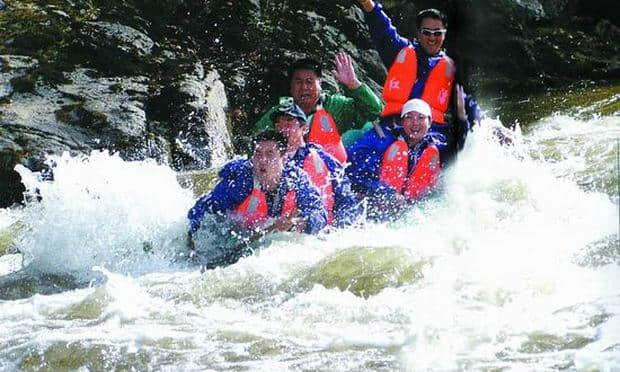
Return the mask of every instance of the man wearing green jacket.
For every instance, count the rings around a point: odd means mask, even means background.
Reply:
[[[361,83],[357,78],[350,56],[342,51],[335,56],[335,68],[332,72],[335,78],[347,88],[347,96],[322,91],[321,84],[322,70],[318,61],[308,58],[298,60],[293,63],[289,69],[290,89],[291,97],[283,97],[279,100],[291,100],[301,108],[308,117],[310,128],[308,136],[308,142],[319,143],[329,153],[342,163],[346,162],[346,153],[343,148],[359,136],[358,131],[367,123],[377,119],[383,108],[383,103],[366,84]],[[255,125],[255,131],[273,127],[272,115],[279,105],[276,105],[266,112]]]

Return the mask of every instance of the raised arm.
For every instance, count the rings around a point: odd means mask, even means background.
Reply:
[[[342,133],[349,129],[356,129],[362,127],[366,122],[375,120],[379,115],[383,109],[383,104],[380,98],[372,91],[368,85],[360,82],[355,71],[352,58],[346,52],[341,52],[336,55],[334,64],[335,68],[332,72],[335,78],[347,88],[346,96],[338,94],[329,95],[325,103],[325,109],[332,114],[340,132]]]
[[[372,0],[357,0],[364,11],[364,15],[366,22],[369,27],[370,34],[376,49],[379,53],[385,66],[389,67],[400,50],[411,43],[408,39],[399,35],[396,29],[392,24],[390,19],[384,11],[381,5]]]

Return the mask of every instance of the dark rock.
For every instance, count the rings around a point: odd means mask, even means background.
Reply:
[[[53,273],[41,272],[29,266],[21,270],[4,276],[0,278],[0,300],[14,300],[28,298],[36,294],[45,295],[55,294],[79,288],[84,288],[94,284],[99,285],[105,282],[106,278],[101,274],[95,272],[91,274],[92,278],[82,279],[68,273]]]
[[[205,168],[215,164],[219,164],[231,154],[232,147],[230,134],[226,125],[228,100],[218,73],[214,71],[206,72],[201,63],[194,63],[187,73],[179,75],[175,81],[167,85],[158,96],[151,98],[150,106],[157,106],[157,117],[166,120],[170,125],[165,131],[170,136],[173,150],[173,165],[178,169],[196,169]]]
[[[620,26],[620,13],[617,1],[611,0],[598,0],[594,1],[588,0],[575,0],[577,4],[576,3],[575,15],[582,17],[587,17],[592,19],[594,24],[601,19],[606,19],[618,26]]]
[[[24,196],[23,195],[26,190],[24,185],[22,183],[21,177],[18,172],[13,169],[8,169],[0,168],[0,208],[6,208],[23,201]]]
[[[25,187],[21,182],[21,176],[14,169],[15,165],[18,164],[23,156],[23,151],[20,146],[8,140],[2,135],[0,138],[0,208],[4,208],[23,202],[23,194],[25,191]],[[4,134],[2,128],[0,128],[0,134]]]
[[[126,160],[151,157],[182,170],[211,167],[230,155],[232,138],[241,145],[256,121],[281,95],[288,94],[287,67],[296,57],[315,56],[325,67],[324,89],[341,90],[331,74],[334,54],[343,49],[352,55],[359,78],[379,94],[387,71],[372,44],[362,12],[353,0],[284,0],[280,1],[238,0],[171,0],[98,2],[96,6],[77,7],[75,1],[34,2],[26,9],[10,7],[0,0],[0,54],[0,154],[15,154],[20,163],[40,164],[47,154],[66,151],[83,152],[104,148],[119,151]],[[450,17],[446,48],[457,62],[459,78],[472,90],[495,97],[499,91],[531,91],[588,79],[620,79],[618,15],[615,2],[575,0],[384,0],[385,8],[404,37],[414,37],[416,12],[430,6],[444,10]]]
[[[154,46],[154,42],[147,35],[128,26],[117,23],[101,22],[87,22],[83,31],[85,36],[89,38],[95,52],[100,49],[112,49],[116,50],[121,54],[130,57],[138,56],[143,57],[150,55]]]
[[[603,19],[598,22],[595,27],[595,31],[598,36],[604,39],[611,40],[615,41],[620,40],[620,28],[606,19]]]
[[[74,48],[78,48],[91,56],[89,65],[97,68],[108,73],[124,73],[139,74],[141,69],[147,62],[145,58],[151,55],[155,44],[147,35],[131,27],[117,23],[103,22],[89,22],[82,25],[80,32],[82,38],[74,42]]]
[[[72,99],[72,103],[63,105],[61,111],[56,114],[60,116],[62,122],[91,129],[98,133],[106,136],[110,143],[126,141],[131,142],[139,142],[144,136],[146,132],[146,116],[143,103],[147,97],[148,89],[146,77],[137,76],[130,78],[121,78],[91,77],[93,71],[78,69],[67,75],[72,84],[57,86],[59,92]]]
[[[564,16],[573,12],[575,8],[577,0],[541,0],[540,2],[547,15],[552,18],[560,18],[559,22],[564,22],[568,21],[568,18],[564,18]]]
[[[12,94],[16,87],[18,91],[23,91],[19,85],[20,81],[31,72],[38,67],[38,61],[28,56],[2,55],[0,58],[0,100],[7,98]],[[31,82],[33,88],[34,82]]]

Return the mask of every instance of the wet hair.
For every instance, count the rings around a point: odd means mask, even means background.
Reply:
[[[295,61],[290,65],[288,71],[288,75],[289,81],[291,81],[295,72],[296,71],[302,69],[310,70],[314,72],[319,78],[322,77],[322,68],[319,62],[312,58],[303,58]]]
[[[258,143],[268,141],[272,141],[276,143],[277,147],[281,154],[287,150],[288,142],[286,137],[281,133],[275,130],[271,129],[267,129],[260,132],[255,136],[253,137],[252,142],[252,151],[253,153]]]
[[[425,9],[419,12],[416,16],[416,24],[418,29],[421,29],[422,20],[426,18],[436,19],[442,22],[444,28],[448,29],[448,23],[447,16],[439,10],[432,8],[428,8],[430,9]]]

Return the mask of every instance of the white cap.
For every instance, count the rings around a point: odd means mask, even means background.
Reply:
[[[417,99],[412,99],[408,101],[403,105],[401,113],[401,117],[405,116],[408,113],[414,111],[426,116],[430,118],[431,116],[431,111],[430,107],[424,100],[415,98]]]

